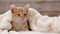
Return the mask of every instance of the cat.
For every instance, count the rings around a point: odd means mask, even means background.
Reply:
[[[29,10],[29,4],[25,5],[27,6],[21,7],[16,7],[13,3],[10,8],[12,12],[12,23],[11,23],[12,25],[12,29],[10,30],[21,31],[29,31],[28,23],[27,22],[29,15],[28,8]]]
[[[60,24],[60,21],[59,20],[60,20],[60,17],[59,18],[55,18],[55,17],[50,17],[46,15],[44,16],[40,14],[38,11],[32,8],[29,8],[29,5],[26,5],[25,7],[17,7],[13,5],[11,6],[11,10],[13,15],[12,16],[13,16],[13,19],[12,19],[12,25],[13,27],[12,27],[12,30],[21,30],[22,29],[22,30],[28,30],[29,27],[28,27],[28,25],[27,25],[27,19],[29,22],[30,27],[32,29],[32,31],[43,31],[43,32],[60,32],[60,25],[59,24]],[[23,17],[24,16],[24,14],[26,15],[26,17]],[[25,14],[25,12],[28,12]],[[23,25],[23,23],[26,23]],[[23,14],[23,16],[21,16]],[[23,20],[22,18],[24,18]],[[24,21],[25,19],[26,21]],[[21,14],[21,15],[18,14]],[[28,8],[29,8],[29,9]],[[27,14],[27,15],[26,14]],[[58,23],[57,23],[58,22]],[[24,27],[23,27],[24,26]]]

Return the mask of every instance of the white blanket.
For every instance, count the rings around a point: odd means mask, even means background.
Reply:
[[[30,15],[29,22],[31,29],[34,31],[47,32],[60,32],[60,16],[56,17],[52,17],[46,16],[48,15],[43,16],[36,10],[32,8],[29,8]]]
[[[49,34],[49,33],[46,33],[46,32],[49,32],[50,31],[48,25],[50,25],[51,24],[52,25],[52,30],[51,30],[52,32],[60,32],[60,16],[59,17],[49,17],[49,16],[43,16],[38,11],[32,8],[29,8],[29,12],[30,12],[29,23],[32,30],[34,31],[28,31],[28,32],[16,32],[16,31],[11,31],[9,33],[7,30],[11,29],[12,26],[10,22],[11,22],[12,19],[12,13],[11,13],[11,10],[7,11],[7,12],[1,15],[0,15],[0,29],[2,29],[2,30],[0,30],[0,32],[1,34]],[[40,31],[40,32],[36,32],[36,31]],[[52,33],[52,34],[56,34],[56,33]],[[2,31],[2,30],[4,30]],[[49,31],[48,31],[49,30]],[[43,31],[43,32],[42,31]],[[45,32],[45,33],[44,32]],[[50,34],[51,34],[51,33]]]
[[[0,34],[60,34],[58,33],[54,33],[46,32],[42,32],[30,31],[24,31],[26,32],[22,31],[22,32],[10,31],[9,32],[6,30],[2,30],[4,31],[0,30]]]
[[[4,30],[5,29],[9,30],[9,28],[10,30],[12,26],[11,25],[12,15],[11,10],[6,11],[3,15],[2,13],[0,16],[0,29]]]

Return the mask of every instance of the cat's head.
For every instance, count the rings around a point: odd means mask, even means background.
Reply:
[[[29,10],[28,12],[29,8],[29,4],[28,4],[23,7],[16,7],[16,6],[12,4],[10,8],[12,12],[13,17],[15,17],[23,19],[28,17],[29,15]]]

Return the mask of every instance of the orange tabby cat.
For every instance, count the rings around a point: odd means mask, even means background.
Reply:
[[[27,4],[26,6],[22,7],[16,7],[15,5],[11,5],[12,17],[12,29],[10,30],[22,31],[28,31],[29,27],[28,28],[27,20],[29,15],[28,8],[29,10],[29,5]]]

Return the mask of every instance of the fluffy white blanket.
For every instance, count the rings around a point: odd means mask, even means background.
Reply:
[[[57,33],[46,33],[46,32],[52,31],[52,32],[60,32],[60,16],[59,17],[49,17],[49,16],[42,16],[38,11],[32,8],[29,8],[29,12],[30,12],[29,23],[31,28],[33,31],[28,31],[28,32],[16,32],[16,31],[11,31],[9,33],[7,30],[11,29],[12,26],[10,22],[11,22],[12,19],[12,13],[11,13],[11,10],[8,10],[6,13],[0,15],[0,34],[57,34]],[[40,32],[36,32],[36,31],[40,31]],[[4,30],[2,31],[2,30]],[[42,32],[42,31],[44,31]],[[51,25],[51,26],[50,25]],[[45,33],[44,33],[45,32]]]
[[[47,32],[60,32],[60,16],[56,17],[50,17],[46,15],[42,16],[38,11],[32,8],[30,8],[29,11],[31,15],[30,14],[29,22],[31,29],[34,31]]]
[[[12,17],[12,15],[11,10],[6,11],[3,15],[2,13],[0,16],[0,29],[4,30],[5,29],[9,30],[10,28],[11,30],[11,26],[12,28],[10,21],[11,23]]]
[[[4,31],[0,30],[0,34],[60,34],[58,33],[51,33],[47,32],[49,33],[45,32],[41,32],[31,31],[27,31],[23,32],[25,31],[20,32],[12,31],[8,32],[7,30],[2,30]]]

